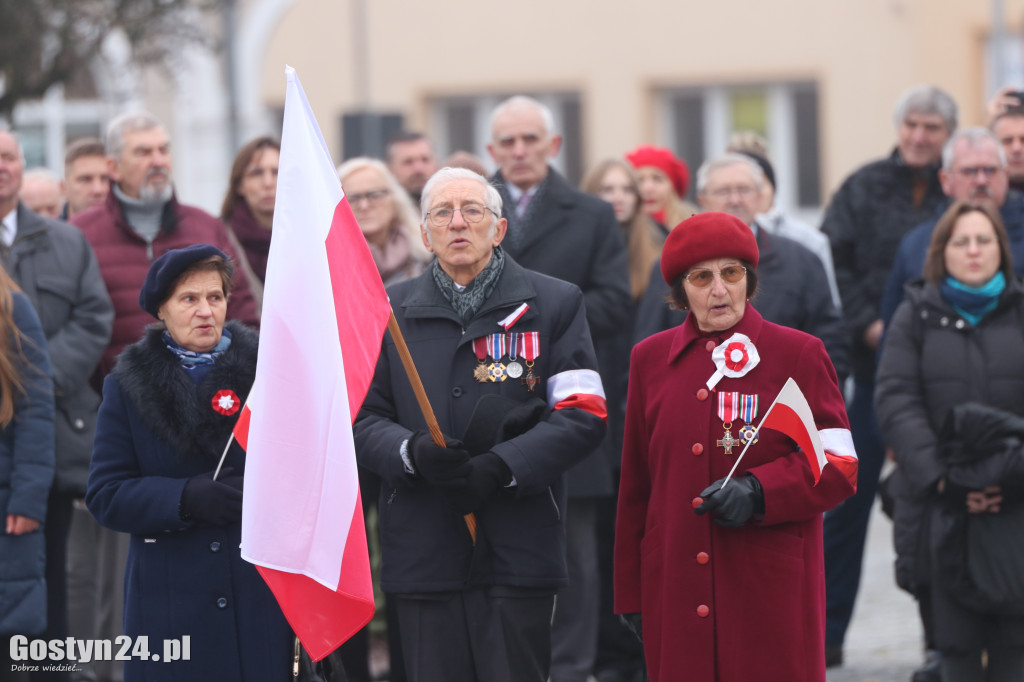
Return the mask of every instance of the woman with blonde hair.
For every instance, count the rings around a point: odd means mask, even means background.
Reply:
[[[658,260],[664,236],[650,217],[641,208],[639,179],[629,164],[617,159],[606,159],[593,167],[585,177],[581,185],[582,190],[603,199],[611,204],[624,235],[627,246],[630,286],[634,301],[639,301],[646,290],[653,266]]]
[[[338,168],[338,173],[350,205],[364,235],[385,286],[416,276],[421,273],[432,257],[423,244],[419,228],[420,221],[416,209],[403,188],[381,161],[367,157],[355,157],[344,162]]]

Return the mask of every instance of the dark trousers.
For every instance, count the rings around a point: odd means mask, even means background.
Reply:
[[[848,409],[852,435],[859,462],[856,494],[825,514],[824,523],[824,546],[826,581],[826,642],[842,645],[852,616],[860,581],[862,562],[870,513],[876,494],[885,452],[873,405],[874,382],[857,380],[855,384],[853,399]]]
[[[74,495],[67,493],[61,493],[51,489],[48,499],[46,523],[44,529],[46,550],[45,573],[47,588],[47,628],[39,638],[49,640],[58,639],[65,640],[68,636],[67,574],[67,544],[71,521]],[[70,672],[45,672],[39,671],[30,673],[30,679],[34,682],[67,682],[70,678]]]
[[[412,682],[546,682],[550,666],[551,619],[554,600],[553,591],[495,586],[454,592],[422,595],[387,595],[397,604],[407,677]]]
[[[602,672],[617,673],[628,680],[644,666],[643,649],[639,641],[614,612],[614,587],[613,576],[614,554],[614,535],[616,520],[617,495],[598,502],[598,545],[599,571],[601,579],[600,611],[597,654],[595,664],[595,675]]]
[[[602,498],[569,498],[565,520],[567,541],[567,564],[570,584],[560,589],[557,596],[552,624],[552,647],[551,682],[586,682],[592,671],[596,655],[600,606],[600,582],[597,540],[597,504]]]

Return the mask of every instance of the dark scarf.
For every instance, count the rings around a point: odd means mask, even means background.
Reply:
[[[943,296],[952,306],[954,310],[974,326],[986,315],[996,308],[1006,283],[1004,274],[998,271],[997,274],[985,284],[980,287],[971,287],[949,276],[940,284],[940,289]]]
[[[184,459],[197,458],[214,464],[218,461],[239,414],[223,415],[213,408],[213,397],[220,390],[232,390],[242,403],[247,399],[255,374],[258,340],[256,332],[236,322],[227,322],[224,330],[231,335],[230,345],[197,383],[190,373],[183,370],[178,357],[164,345],[162,325],[150,325],[141,340],[127,347],[119,357],[113,373],[128,403],[146,429]]]
[[[464,288],[460,291],[450,276],[444,272],[436,259],[432,266],[432,272],[433,278],[441,292],[449,302],[462,321],[468,323],[493,291],[504,265],[504,255],[501,247],[495,247],[492,251],[492,257],[481,272]]]
[[[545,206],[547,190],[551,171],[537,187],[522,217],[517,217],[515,209],[516,204],[507,188],[507,181],[502,181],[497,187],[502,199],[504,208],[503,213],[508,222],[506,240],[511,251],[517,249],[525,242],[525,235],[529,232],[535,217],[541,214]]]
[[[228,220],[228,224],[243,247],[250,266],[261,282],[265,281],[266,272],[271,236],[271,231],[258,223],[244,200],[237,202]]]

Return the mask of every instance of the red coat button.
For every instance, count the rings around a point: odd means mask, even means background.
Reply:
[[[706,388],[702,388],[697,391],[696,396],[698,400],[703,401],[707,399],[709,394],[708,390]]]
[[[712,340],[708,340],[705,345],[706,350],[709,352],[713,351],[717,344],[713,341]]]
[[[703,453],[704,449],[703,445],[700,443],[696,443],[691,447],[692,454],[696,455],[700,455]]]
[[[698,507],[698,506],[704,502],[703,498],[699,496],[698,496],[694,498],[693,499],[691,503],[694,508]]]
[[[698,564],[704,565],[708,563],[710,559],[708,553],[704,552],[699,552],[696,556],[696,560]]]
[[[709,616],[710,611],[709,607],[703,604],[698,606],[696,611],[698,616],[702,618]]]

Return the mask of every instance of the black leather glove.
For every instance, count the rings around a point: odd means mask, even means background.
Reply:
[[[733,478],[723,490],[722,485],[723,479],[718,480],[706,488],[699,496],[705,499],[695,510],[698,515],[710,512],[713,516],[713,521],[718,525],[729,528],[736,528],[742,526],[755,514],[764,514],[764,497],[762,488],[758,480],[750,474],[737,478]]]
[[[241,476],[228,476],[226,480],[212,480],[213,471],[190,478],[183,489],[179,505],[179,517],[186,521],[194,521],[200,525],[213,526],[223,526],[235,524],[241,520],[242,506]],[[224,469],[220,474],[231,473],[231,469]]]
[[[465,477],[470,473],[469,454],[462,446],[461,441],[446,437],[446,447],[435,445],[430,434],[424,431],[417,431],[410,438],[407,446],[409,455],[416,473],[426,482],[432,485],[449,485],[454,481]]]
[[[502,459],[495,453],[489,451],[472,458],[469,462],[470,470],[468,475],[453,485],[448,491],[449,497],[458,511],[462,514],[469,514],[480,508],[497,490],[511,482],[512,472]]]
[[[642,631],[642,618],[640,613],[627,613],[625,614],[620,614],[620,620],[637,638],[641,643],[643,642]]]

